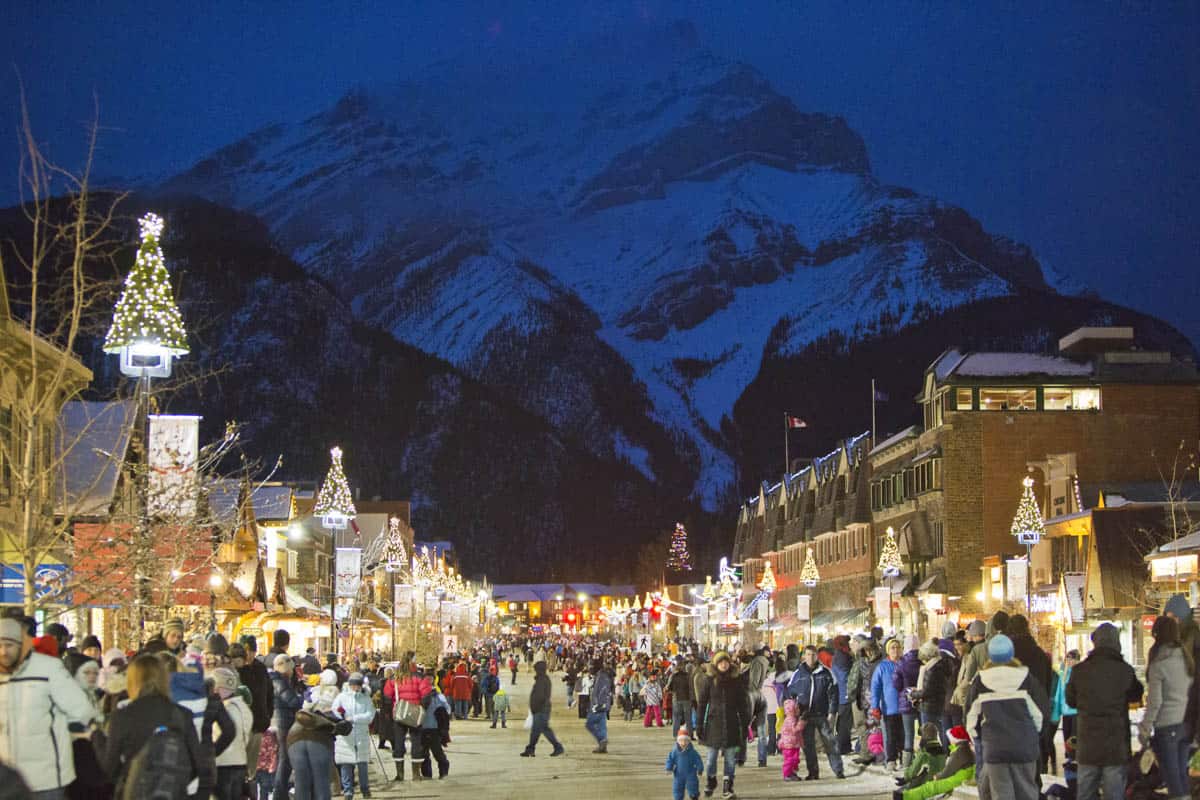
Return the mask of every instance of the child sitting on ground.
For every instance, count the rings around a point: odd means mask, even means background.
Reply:
[[[673,793],[674,800],[683,800],[685,787],[690,800],[697,800],[700,794],[699,777],[704,772],[704,763],[697,751],[691,745],[690,735],[686,727],[681,727],[677,738],[677,746],[671,750],[667,758],[665,770],[674,774]]]
[[[930,781],[932,776],[940,772],[945,765],[947,754],[940,740],[940,731],[935,723],[925,723],[921,728],[920,748],[901,777],[896,779],[898,786],[895,796],[898,800],[905,789],[912,789]]]
[[[965,727],[960,725],[953,728],[947,733],[951,744],[950,753],[940,771],[930,780],[917,787],[897,791],[894,796],[906,800],[929,800],[952,792],[956,787],[975,777],[975,757],[971,747]]]
[[[784,717],[778,734],[777,745],[783,756],[782,771],[783,781],[796,781],[800,780],[797,772],[799,764],[802,739],[805,723],[799,707],[795,700],[790,698],[784,701]]]

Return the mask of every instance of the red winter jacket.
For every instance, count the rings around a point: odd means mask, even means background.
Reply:
[[[456,666],[449,694],[450,698],[455,700],[470,701],[472,698],[472,680],[467,671],[466,664],[460,663]]]

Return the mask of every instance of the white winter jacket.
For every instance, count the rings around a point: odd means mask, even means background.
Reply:
[[[346,688],[339,694],[333,704],[333,712],[336,716],[353,722],[353,731],[345,736],[337,736],[335,740],[335,763],[339,765],[366,762],[370,760],[370,737],[369,726],[375,715],[376,710],[370,696],[363,692],[351,691]]]
[[[247,762],[247,752],[248,742],[251,734],[252,718],[252,712],[241,696],[234,695],[224,701],[224,706],[236,727],[234,739],[224,751],[216,757],[216,767],[245,766]],[[214,722],[214,739],[221,734],[219,723]]]
[[[34,793],[55,789],[69,785],[76,777],[68,723],[89,723],[97,713],[81,686],[69,673],[59,659],[33,652],[10,674],[0,674],[0,760],[16,769]]]

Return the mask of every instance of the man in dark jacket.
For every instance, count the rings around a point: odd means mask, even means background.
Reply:
[[[723,754],[724,768],[723,800],[731,800],[734,796],[733,789],[738,752],[745,744],[751,717],[750,697],[728,652],[720,651],[714,654],[712,662],[704,670],[704,679],[698,681],[697,708],[697,735],[708,748],[706,797],[711,797],[717,785],[716,772],[718,754]]]
[[[1142,699],[1143,688],[1133,669],[1122,657],[1118,628],[1105,622],[1096,628],[1091,637],[1094,648],[1087,658],[1073,668],[1065,692],[1066,703],[1077,710],[1076,737],[1076,759],[1078,766],[1078,795],[1081,799],[1098,797],[1098,789],[1103,785],[1106,797],[1124,798],[1126,766],[1131,756],[1128,705]]]
[[[820,735],[832,769],[837,778],[844,778],[843,762],[834,729],[839,707],[839,688],[832,672],[820,663],[816,647],[809,645],[803,650],[803,659],[788,685],[786,696],[796,701],[806,722],[802,738],[807,770],[806,780],[819,780],[819,768],[816,749],[816,735]]]
[[[592,664],[591,672],[593,677],[593,683],[590,691],[589,706],[587,710],[586,727],[597,741],[597,746],[592,752],[598,754],[607,754],[607,717],[613,696],[613,677],[598,658]],[[676,715],[680,713],[677,706]]]
[[[286,743],[288,734],[303,703],[303,699],[294,678],[294,663],[288,655],[282,653],[275,656],[272,663],[272,669],[267,673],[271,681],[274,701],[274,711],[270,725],[275,729],[280,745],[275,780],[274,800],[287,800],[289,796],[289,782],[292,772],[292,766],[288,757]]]
[[[694,698],[692,676],[688,671],[681,656],[677,662],[668,684],[668,689],[672,697],[672,715],[673,735],[677,736],[681,726],[686,725],[689,729],[694,728],[693,699]]]
[[[1014,661],[1011,640],[1005,634],[997,634],[987,642],[988,660],[973,680],[968,693],[967,729],[972,739],[983,746],[977,777],[980,800],[1037,800],[1039,795],[1036,763],[1040,753],[1039,734],[1049,701],[1040,685],[1030,674],[1028,669]]]
[[[255,657],[255,653],[249,648],[256,645],[256,641],[252,635],[229,647],[229,652],[232,665],[237,671],[240,682],[248,688],[251,694],[250,704],[252,713],[251,730],[247,745],[247,780],[253,780],[257,767],[257,761],[263,734],[270,725],[274,710],[274,696],[272,682],[266,667]]]
[[[290,635],[288,631],[284,629],[277,629],[272,636],[272,646],[262,659],[263,663],[269,670],[273,665],[275,660],[278,655],[289,655],[290,639]]]
[[[539,661],[534,664],[535,677],[529,700],[529,710],[532,715],[532,726],[528,745],[521,753],[521,757],[534,757],[537,741],[543,734],[553,747],[551,757],[560,756],[565,752],[549,725],[551,710],[551,684],[547,674],[547,666],[545,661]]]
[[[850,640],[848,636],[840,635],[833,639],[834,652],[830,668],[838,685],[839,699],[835,728],[839,752],[843,755],[851,754],[851,738],[853,723],[852,707],[848,695],[848,678],[854,662],[850,647]]]

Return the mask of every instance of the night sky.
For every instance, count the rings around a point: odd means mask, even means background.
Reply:
[[[1030,244],[1044,264],[1114,300],[1161,315],[1200,343],[1200,3],[1055,3],[1035,14],[1013,10],[1027,4],[859,4],[754,3],[640,2],[526,4],[455,1],[451,3],[276,3],[130,4],[115,2],[10,3],[5,10],[9,66],[0,82],[0,124],[9,142],[0,148],[0,202],[13,202],[16,196],[17,73],[23,78],[37,134],[57,161],[75,166],[96,93],[103,130],[98,175],[165,176],[188,166],[204,154],[270,122],[300,119],[326,107],[354,85],[411,76],[431,62],[498,47],[534,52],[596,29],[628,30],[681,16],[693,20],[706,44],[718,53],[754,64],[804,110],[842,114],[865,139],[877,176],[963,206],[993,231]]]

